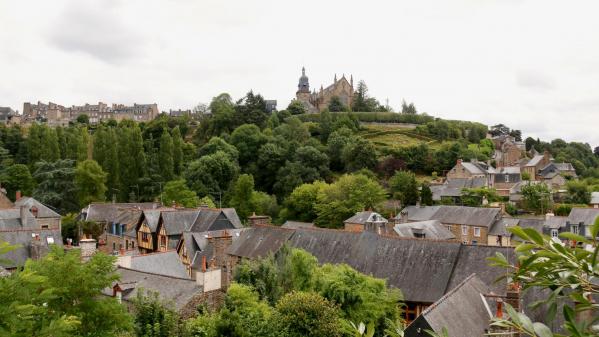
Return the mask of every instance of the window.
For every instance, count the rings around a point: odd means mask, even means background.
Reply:
[[[125,246],[126,248],[124,249],[128,250],[129,248],[129,242],[127,239],[125,242]]]
[[[468,235],[468,226],[464,226],[463,224],[462,229],[462,235]]]
[[[466,245],[469,243],[468,240],[463,240],[462,243]]]
[[[557,238],[558,236],[558,229],[551,229],[551,237],[553,238]]]
[[[510,182],[509,175],[510,174],[505,174],[505,182],[508,183]]]
[[[502,236],[500,235],[498,235],[496,240],[496,244],[499,246],[502,246]]]
[[[414,233],[414,237],[417,238],[425,238],[425,233]]]
[[[571,228],[571,232],[575,234],[579,234],[579,229],[578,225],[572,225]]]
[[[142,234],[142,241],[144,242],[148,242],[148,234],[144,232]]]
[[[41,228],[43,229],[47,229],[50,227],[47,225],[42,225]]]
[[[135,247],[135,241],[131,241],[131,248],[134,249]]]
[[[166,247],[166,241],[167,241],[165,236],[161,236],[160,241],[161,247]]]
[[[481,235],[480,231],[480,227],[474,227],[474,236],[476,237],[480,237]]]
[[[476,240],[472,240],[471,244],[473,245],[477,245],[477,241]]]
[[[450,225],[448,225],[447,228],[450,232],[452,230],[452,226]]]

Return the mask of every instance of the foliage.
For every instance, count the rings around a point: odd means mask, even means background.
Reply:
[[[330,100],[328,106],[328,110],[331,112],[342,112],[349,111],[348,107],[343,104],[338,96],[332,96]]]
[[[317,202],[314,207],[317,215],[315,222],[320,227],[338,228],[343,225],[343,221],[353,215],[357,212],[365,209],[376,208],[386,199],[386,195],[385,191],[378,182],[360,174],[353,175],[343,175],[334,183],[324,186],[318,193],[317,198]]]
[[[278,331],[278,336],[293,337],[300,337],[309,336],[318,337],[331,336],[329,337],[341,336],[341,326],[338,317],[338,309],[331,303],[321,296],[315,293],[291,292],[283,297],[277,304],[273,317],[274,331]]]
[[[560,234],[561,239],[579,243],[579,245],[564,244],[538,232],[531,228],[512,227],[507,229],[524,241],[516,247],[518,262],[516,266],[509,263],[505,256],[499,253],[494,257],[489,259],[494,266],[511,269],[509,277],[510,281],[522,285],[524,290],[534,288],[545,289],[551,293],[546,299],[532,305],[537,306],[543,304],[548,306],[548,321],[553,321],[558,310],[558,306],[562,306],[562,313],[564,324],[562,328],[572,336],[596,336],[598,332],[596,324],[599,319],[597,313],[599,305],[592,300],[599,294],[599,288],[595,281],[599,276],[599,264],[597,260],[599,253],[599,247],[597,239],[599,232],[599,218],[590,228],[589,232],[591,239],[572,233],[564,233]],[[552,334],[549,328],[541,323],[534,323],[525,315],[507,306],[509,319],[497,319],[494,325],[510,328],[529,336],[562,336]],[[575,313],[586,313],[589,319],[576,320]]]
[[[168,304],[164,304],[158,293],[149,291],[143,291],[143,289],[138,292],[136,297],[133,301],[134,318],[135,332],[138,337],[163,337],[178,336],[182,332],[179,326],[179,319],[178,314],[172,306]]]
[[[402,100],[401,111],[402,114],[417,114],[417,110],[414,104],[413,103],[409,103],[409,104],[404,100]]]
[[[170,181],[164,185],[164,189],[161,196],[162,203],[165,205],[174,205],[172,204],[180,205],[187,208],[194,208],[200,205],[200,201],[196,193],[188,188],[184,179]]]
[[[215,136],[210,139],[206,144],[199,148],[198,153],[199,157],[213,154],[219,151],[221,151],[229,155],[232,160],[237,161],[239,154],[239,152],[235,146],[231,145],[221,138]]]
[[[422,205],[431,206],[433,205],[433,195],[431,190],[428,184],[424,183],[421,186],[420,196],[421,200],[420,200]]]
[[[74,161],[70,160],[59,160],[55,162],[38,162],[33,177],[37,182],[37,186],[33,193],[33,197],[42,203],[57,209],[61,212],[78,211],[80,206],[77,197],[77,187],[75,183],[75,174]]]
[[[287,109],[292,115],[297,115],[306,113],[306,109],[304,105],[301,101],[297,100],[292,100],[288,106]]]
[[[529,183],[521,187],[521,192],[524,204],[524,208],[537,214],[543,214],[551,209],[552,200],[551,199],[551,192],[547,186],[543,183],[539,183],[535,184]]]
[[[162,134],[160,138],[160,143],[159,154],[158,158],[159,162],[160,173],[162,177],[165,181],[171,180],[174,176],[174,159],[173,155],[174,149],[173,139],[167,130],[165,129]]]
[[[402,205],[415,205],[419,200],[419,196],[418,185],[416,179],[415,174],[409,171],[397,171],[389,180],[389,185],[390,191],[395,199],[401,200]]]
[[[80,206],[83,207],[94,201],[103,201],[105,198],[105,194],[107,190],[105,183],[106,183],[107,175],[102,169],[98,163],[93,160],[86,160],[79,163],[75,169],[74,179],[77,193],[77,197],[80,203]]]
[[[369,141],[359,136],[351,137],[349,141],[343,148],[342,153],[342,159],[345,169],[350,172],[359,170],[363,168],[372,169],[377,165],[377,153],[373,144]]]
[[[462,194],[461,198],[463,205],[477,207],[486,205],[485,201],[488,203],[495,202],[501,200],[495,189],[491,188],[483,187],[478,188],[466,188],[462,189]]]
[[[6,189],[7,195],[10,199],[15,200],[16,192],[21,191],[23,195],[31,195],[34,188],[35,182],[27,166],[23,164],[14,164],[4,169],[0,175],[0,179],[2,187]]]
[[[234,130],[232,134],[231,133],[230,143],[237,148],[239,155],[239,161],[240,165],[247,165],[255,159],[255,155],[263,144],[266,143],[266,138],[255,124],[244,124]]]
[[[252,176],[247,174],[242,174],[237,178],[236,182],[232,185],[231,198],[228,204],[232,207],[235,208],[237,213],[241,219],[245,221],[250,214],[255,210],[252,200],[252,196],[254,192],[254,180]]]
[[[586,205],[590,203],[591,199],[591,194],[586,183],[582,181],[574,180],[569,180],[566,185],[568,193],[568,201],[571,203],[580,204],[584,204]]]
[[[285,199],[284,208],[281,215],[282,215],[283,221],[289,219],[307,222],[311,222],[315,220],[317,216],[315,206],[317,202],[318,192],[327,184],[321,181],[316,181],[314,182],[300,185],[294,189],[292,193]]]
[[[196,192],[198,196],[213,195],[219,195],[225,192],[229,187],[232,181],[236,179],[239,172],[238,164],[227,154],[222,151],[217,151],[216,153],[204,156],[190,163],[184,173],[185,180],[192,190]]]
[[[15,273],[8,277],[0,278],[0,331],[3,336],[114,336],[120,336],[132,328],[131,319],[123,307],[114,298],[101,296],[102,290],[110,286],[117,277],[114,271],[114,258],[101,254],[96,254],[86,263],[81,262],[78,250],[65,251],[61,248],[53,247],[50,253],[42,259],[37,261],[29,260],[22,271]]]

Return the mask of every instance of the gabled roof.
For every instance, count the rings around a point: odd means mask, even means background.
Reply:
[[[91,203],[84,211],[86,214],[85,220],[89,221],[102,222],[113,222],[117,217],[122,210],[127,209],[136,209],[140,210],[155,209],[161,206],[159,205],[161,204],[152,202],[153,203]]]
[[[189,278],[185,267],[181,261],[176,251],[168,251],[166,252],[159,252],[150,254],[133,256],[131,258],[131,264],[130,269],[131,269],[143,272],[169,276],[183,278]]]
[[[233,224],[235,228],[242,228],[243,226],[239,217],[235,209],[233,208],[223,208],[221,209],[226,216],[229,221]]]
[[[480,226],[489,228],[495,223],[501,211],[499,208],[472,207],[462,206],[444,206],[409,206],[403,209],[396,219],[401,219],[401,214],[407,211],[408,220],[411,221],[438,220],[442,223],[447,224],[456,224]]]
[[[462,166],[469,172],[472,174],[481,175],[485,174],[487,172],[486,171],[474,163],[468,162],[462,162]]]
[[[572,208],[572,209],[567,219],[571,224],[578,224],[582,222],[586,225],[593,225],[597,217],[599,217],[599,209],[591,208]]]
[[[360,212],[357,212],[355,215],[344,221],[344,223],[358,224],[362,224],[363,225],[367,223],[374,222],[384,222],[384,223],[388,222],[387,220],[378,213],[371,211],[364,211]]]
[[[234,209],[214,209],[202,208],[198,216],[192,226],[188,230],[192,232],[204,232],[208,231],[238,228],[242,227],[236,212]]]
[[[241,257],[254,259],[256,258],[265,257],[270,253],[275,253],[288,241],[293,234],[295,230],[277,227],[267,226],[256,226],[240,233],[240,238],[237,240],[229,247],[228,254]]]
[[[422,312],[421,316],[408,327],[405,332],[407,337],[420,336],[428,336],[428,334],[420,329],[421,321],[426,321],[427,325],[435,332],[439,333],[446,328],[449,336],[482,336],[486,334],[490,323],[491,317],[485,299],[482,295],[489,294],[489,287],[474,274],[468,277],[433,304]]]
[[[159,221],[161,211],[159,210],[152,209],[148,209],[143,211],[143,218],[144,218],[143,222],[145,222],[150,229],[152,233],[156,232]]]
[[[444,226],[437,220],[430,220],[426,221],[412,222],[397,224],[393,227],[395,232],[401,237],[405,237],[410,238],[419,237],[416,235],[424,235],[423,239],[424,238],[428,239],[441,240],[448,240],[455,239],[455,235]]]
[[[201,262],[201,256],[206,256],[207,260],[209,260],[213,257],[213,253],[211,247],[208,243],[208,237],[212,236],[213,237],[223,235],[223,230],[217,230],[219,231],[197,232],[191,232],[187,231],[182,233],[182,236],[176,246],[178,252],[181,244],[184,244],[191,262],[191,265],[195,267],[199,267]],[[243,231],[247,230],[249,228],[238,228],[236,229],[227,229],[227,234],[231,235],[233,243],[237,241]]]
[[[195,222],[200,214],[201,210],[174,210],[172,211],[165,211],[161,212],[162,225],[166,231],[167,235],[179,235],[190,228]]]
[[[0,265],[6,267],[11,267],[22,266],[27,259],[31,257],[30,247],[35,235],[39,235],[41,246],[41,253],[47,253],[51,244],[62,246],[62,238],[60,230],[56,229],[51,230],[45,229],[18,229],[20,230],[0,231],[0,240],[6,241],[12,245],[18,245],[17,248],[1,256]]]
[[[525,165],[526,166],[535,166],[539,164],[543,159],[544,157],[544,155],[540,154],[536,154],[538,155],[534,155],[533,158],[528,161]]]
[[[21,217],[20,208],[11,208],[9,209],[0,209],[0,231],[14,230],[29,229],[36,229],[40,228],[35,217],[31,213],[29,210],[25,210],[25,221],[23,224]]]
[[[22,197],[14,203],[16,208],[23,206],[25,206],[29,208],[36,207],[38,211],[36,216],[39,218],[61,218],[61,215],[56,212],[32,197]]]
[[[202,287],[198,285],[195,281],[188,279],[142,272],[121,267],[117,267],[117,272],[121,279],[113,284],[118,284],[123,290],[122,299],[128,301],[135,298],[139,289],[144,289],[144,291],[150,291],[157,292],[160,298],[167,303],[172,302],[177,310],[181,309],[190,302],[192,298],[202,291]],[[112,289],[105,289],[104,292],[107,295],[112,296]]]

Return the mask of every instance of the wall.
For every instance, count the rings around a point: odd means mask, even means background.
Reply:
[[[344,229],[347,231],[356,232],[360,232],[364,231],[364,226],[360,224],[350,223],[345,223],[344,225]]]
[[[203,293],[199,293],[192,298],[179,312],[183,320],[188,319],[197,316],[198,312],[198,308],[204,306],[210,312],[215,312],[221,308],[224,303],[225,296],[225,292],[221,290],[212,291]]]
[[[467,224],[468,230],[468,235],[462,235],[462,225],[458,224],[442,224],[446,226],[451,226],[451,232],[455,235],[457,240],[461,242],[466,242],[470,245],[474,239],[478,244],[488,245],[488,240],[487,236],[488,230],[486,227],[480,226],[468,226]],[[476,227],[480,228],[480,236],[474,236],[474,228]]]

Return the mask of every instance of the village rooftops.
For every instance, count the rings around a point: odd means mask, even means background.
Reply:
[[[412,222],[396,224],[393,228],[396,233],[401,237],[414,238],[423,238],[437,240],[450,240],[455,239],[455,235],[444,226],[437,220],[430,220],[426,221]]]
[[[37,213],[36,218],[61,218],[61,215],[56,212],[32,197],[22,197],[14,202],[16,208],[23,206],[28,207],[26,208],[31,209],[34,207],[37,209]]]
[[[159,208],[161,204],[154,202],[150,202],[146,203],[91,203],[83,210],[84,216],[84,220],[89,221],[110,223],[115,221],[122,211],[127,209],[146,210]]]
[[[498,208],[472,207],[462,206],[444,206],[409,206],[403,209],[395,219],[400,221],[406,217],[408,221],[412,222],[416,221],[437,220],[444,224],[456,224],[478,226],[490,228],[499,218],[502,211]]]
[[[132,256],[130,258],[130,266],[127,268],[134,270],[149,273],[182,278],[190,278],[176,251],[168,251],[166,252],[157,252],[149,254]]]

